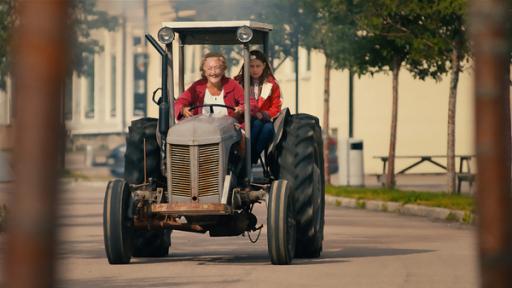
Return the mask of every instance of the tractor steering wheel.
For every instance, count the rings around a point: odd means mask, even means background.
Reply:
[[[233,110],[234,112],[236,109],[234,107],[226,105],[220,104],[205,104],[201,105],[195,105],[188,108],[191,110],[198,108],[206,107],[210,107],[210,114],[213,114],[214,112],[213,107],[221,107]]]

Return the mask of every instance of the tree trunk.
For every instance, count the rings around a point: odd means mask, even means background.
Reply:
[[[456,185],[455,150],[455,131],[456,109],[457,91],[460,69],[460,54],[461,44],[459,40],[455,40],[453,46],[451,58],[451,76],[448,111],[448,120],[447,159],[447,184],[448,192],[452,193],[456,192]]]
[[[329,110],[330,88],[330,81],[331,61],[327,56],[324,69],[324,96],[323,100],[324,102],[323,125],[323,129],[325,133],[325,137],[323,150],[324,160],[325,182],[330,184],[329,161]]]
[[[397,123],[398,101],[398,81],[400,68],[402,60],[398,57],[394,58],[392,70],[393,79],[393,83],[392,87],[393,91],[392,112],[391,125],[390,142],[388,156],[388,163],[386,179],[386,188],[391,189],[395,187],[395,177],[394,170],[396,145]]]
[[[504,130],[505,136],[506,146],[508,147],[512,147],[512,133],[511,128],[512,130],[511,118],[510,97],[510,93],[508,93],[507,97],[504,98],[505,105],[504,105],[506,121],[505,122],[505,132]],[[509,154],[509,155],[505,157],[506,161],[506,163],[507,171],[511,171],[512,161],[512,154],[510,150],[506,150]],[[510,81],[510,65],[509,66],[506,70],[506,74],[505,76],[508,81]],[[511,174],[508,179],[510,184],[511,190],[512,188],[512,174]],[[505,89],[509,90],[510,88],[508,85]],[[509,62],[510,64],[510,59],[509,58]]]

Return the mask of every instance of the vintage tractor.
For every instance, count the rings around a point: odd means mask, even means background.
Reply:
[[[271,25],[249,21],[231,21],[227,22],[165,22],[158,33],[158,40],[166,46],[164,50],[149,33],[146,38],[162,56],[162,83],[160,100],[153,100],[159,107],[159,119],[145,118],[133,121],[129,129],[125,159],[125,178],[112,180],[108,184],[104,200],[104,241],[108,261],[112,264],[128,264],[132,257],[163,257],[168,255],[171,244],[171,231],[177,230],[204,233],[208,232],[211,237],[224,236],[235,236],[260,230],[256,216],[252,212],[255,203],[267,202],[267,227],[268,253],[273,264],[289,264],[294,257],[310,258],[319,257],[322,250],[324,219],[324,184],[322,132],[317,117],[305,114],[292,115],[285,108],[273,122],[276,133],[272,143],[260,158],[259,173],[251,165],[250,107],[245,105],[245,135],[232,117],[214,117],[207,115],[198,115],[176,123],[174,114],[173,41],[178,43],[179,93],[184,89],[184,45],[242,45],[244,54],[243,61],[248,64],[250,45],[260,45],[268,52],[268,34],[272,29]],[[245,65],[245,103],[249,103],[249,65]]]

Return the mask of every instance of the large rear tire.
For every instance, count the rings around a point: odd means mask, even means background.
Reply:
[[[161,161],[160,153],[160,149],[156,139],[157,127],[157,119],[153,118],[142,118],[131,122],[129,129],[129,133],[126,139],[127,146],[125,156],[125,164],[124,179],[130,184],[140,184],[144,182],[144,141],[146,146],[147,177],[161,180],[164,178],[161,172],[160,165]]]
[[[131,220],[129,213],[131,202],[131,193],[126,182],[120,179],[110,180],[106,190],[104,201],[103,221],[104,237],[104,241],[107,258],[110,264],[127,264],[130,262],[133,250],[133,233]]]
[[[295,236],[296,238],[293,202],[286,180],[278,180],[273,182],[268,202],[267,217],[267,233],[268,251],[272,264],[279,265],[286,265],[291,263],[293,259],[295,250]]]
[[[285,132],[282,145],[279,149],[279,178],[288,180],[295,204],[296,226],[297,235],[295,257],[312,258],[319,257],[322,250],[325,202],[324,187],[323,144],[318,118],[305,114],[298,114],[290,117],[285,126]]]
[[[136,231],[135,236],[134,250],[133,257],[166,257],[169,253],[169,249],[171,245],[171,229],[165,229],[158,231]]]
[[[147,179],[152,178],[163,183],[166,181],[161,172],[160,163],[161,163],[160,150],[156,137],[157,129],[157,119],[153,118],[142,118],[131,122],[129,129],[129,133],[126,140],[127,146],[125,157],[125,170],[124,175],[127,182],[131,184],[140,184],[144,182],[144,144],[145,142],[146,169]],[[134,244],[133,257],[166,257],[169,253],[169,248],[171,244],[171,229],[165,229],[158,231],[150,231],[140,230],[134,232]]]

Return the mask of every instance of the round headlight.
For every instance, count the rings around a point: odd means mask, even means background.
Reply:
[[[237,38],[240,42],[245,43],[249,42],[252,38],[253,37],[253,33],[251,29],[249,27],[245,26],[238,28],[237,33]]]
[[[158,32],[158,38],[160,42],[164,44],[168,44],[172,42],[174,39],[174,33],[172,29],[168,27],[162,27]]]

